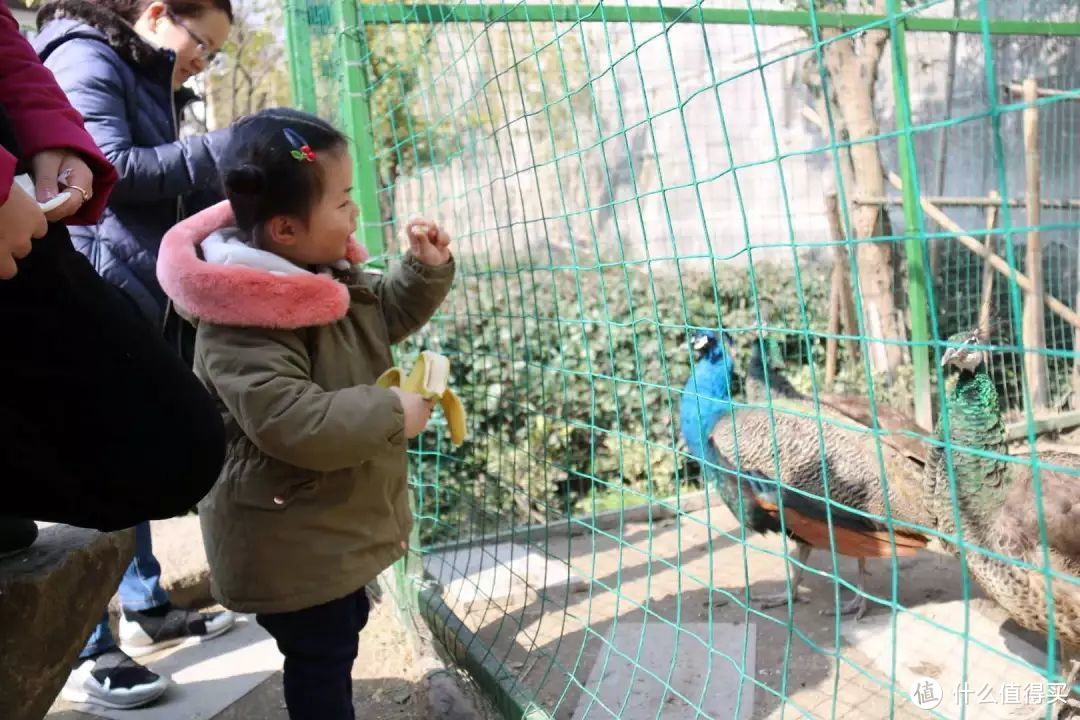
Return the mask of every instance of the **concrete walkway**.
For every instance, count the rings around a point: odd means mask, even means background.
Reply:
[[[147,659],[146,664],[158,671],[170,674],[175,684],[161,701],[148,708],[128,711],[115,711],[57,701],[46,717],[50,720],[288,720],[281,685],[281,658],[273,642],[253,620],[245,616],[231,632],[205,644],[165,652]],[[399,621],[387,604],[375,606],[369,626],[360,634],[360,653],[353,670],[355,706],[358,718],[369,720],[418,720],[425,717],[423,691],[415,674],[412,653]]]
[[[208,642],[179,647],[139,660],[154,671],[172,678],[173,685],[161,700],[149,707],[133,710],[114,710],[86,705],[73,705],[60,700],[54,706],[48,717],[64,718],[106,718],[110,720],[208,720],[215,717],[253,690],[281,667],[282,659],[273,641],[251,616],[239,616],[235,627],[229,632]]]

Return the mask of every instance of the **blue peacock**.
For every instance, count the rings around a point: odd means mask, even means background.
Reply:
[[[842,420],[846,418],[868,428],[876,426],[882,443],[903,452],[907,457],[925,467],[929,446],[920,439],[925,433],[911,417],[900,411],[890,407],[881,399],[872,407],[868,398],[850,395],[818,393],[817,398],[822,415]],[[770,401],[775,405],[805,409],[814,407],[812,398],[797,390],[783,373],[783,366],[777,342],[769,337],[763,343],[768,349],[768,361],[761,349],[761,343],[755,341],[751,345],[751,353],[743,383],[743,388],[748,401],[757,404],[766,404]]]
[[[781,509],[786,535],[796,543],[798,554],[792,577],[796,600],[808,600],[799,586],[804,565],[813,548],[834,549],[839,554],[859,559],[859,572],[856,597],[838,609],[841,614],[855,613],[857,620],[866,612],[866,558],[912,555],[927,544],[926,536],[894,525],[892,543],[887,525],[861,513],[885,517],[887,496],[892,518],[917,523],[926,515],[921,505],[922,465],[895,448],[881,445],[888,490],[885,495],[873,434],[822,421],[820,432],[812,407],[801,408],[810,418],[784,412],[752,407],[735,407],[730,399],[734,368],[730,352],[731,342],[728,335],[706,330],[695,335],[692,343],[698,360],[684,389],[680,410],[681,434],[690,454],[720,468],[722,472],[707,471],[708,481],[715,482],[721,499],[744,527],[759,533],[781,532]],[[788,603],[788,593],[753,598],[767,608]],[[824,498],[827,472],[832,527],[830,531]]]

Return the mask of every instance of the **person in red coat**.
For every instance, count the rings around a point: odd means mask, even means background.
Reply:
[[[205,389],[127,297],[100,278],[88,260],[73,248],[66,225],[97,223],[118,176],[84,128],[83,121],[25,39],[7,6],[0,5],[0,384],[0,486],[4,497],[0,522],[0,556],[22,552],[36,540],[36,519],[110,531],[187,512],[206,494],[216,480],[225,457],[224,422]],[[69,198],[46,214],[37,205],[67,191]],[[33,178],[35,198],[13,182],[24,172]]]
[[[9,130],[36,181],[37,200],[45,202],[58,194],[61,176],[69,192],[69,199],[46,215],[37,208],[37,203],[13,183],[19,160],[11,150],[0,146],[0,279],[9,279],[17,273],[16,260],[29,254],[31,237],[44,237],[47,222],[64,221],[69,224],[94,224],[104,210],[108,196],[118,176],[84,128],[83,121],[26,40],[20,34],[16,20],[5,4],[0,10],[0,104],[8,117]]]

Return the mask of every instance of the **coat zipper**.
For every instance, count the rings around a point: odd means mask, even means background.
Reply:
[[[175,96],[175,92],[172,88],[173,77],[175,77],[175,66],[178,58],[174,51],[169,51],[172,56],[172,65],[169,80],[170,116],[170,121],[174,136],[174,141],[179,141],[179,120],[176,113]],[[176,203],[176,222],[179,223],[182,219],[181,215],[182,201],[178,196]]]
[[[176,113],[175,98],[175,92],[172,88],[173,77],[175,77],[175,66],[178,58],[175,52],[170,50],[172,57],[171,71],[168,80],[168,88],[170,103],[170,116],[169,120],[173,130],[174,140],[179,141],[179,121]],[[171,298],[167,297],[165,310],[162,320],[162,332],[164,333],[167,327],[169,316],[173,311]],[[181,214],[182,208],[182,200],[178,195],[175,208],[175,222],[178,223],[182,220]],[[179,339],[182,334],[178,329],[178,342],[177,351],[180,352]]]

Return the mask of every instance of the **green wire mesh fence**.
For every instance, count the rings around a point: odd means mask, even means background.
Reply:
[[[1058,651],[1080,643],[1080,539],[1070,533],[1080,501],[1080,418],[1080,189],[1078,185],[1080,18],[1076,6],[1047,1],[711,2],[695,5],[288,2],[286,18],[295,99],[341,125],[354,140],[362,239],[383,260],[400,252],[396,232],[411,213],[432,214],[452,229],[460,272],[454,291],[431,326],[400,351],[406,365],[420,347],[447,354],[470,421],[467,443],[453,448],[437,417],[410,455],[417,526],[412,555],[395,588],[485,689],[504,716],[569,718],[996,717],[1045,705],[1047,718],[1064,706],[1068,666]],[[693,452],[680,414],[686,398],[711,401],[732,400],[716,427],[765,411],[765,432],[742,434],[757,465]],[[967,406],[955,372],[941,366],[950,337],[995,318],[986,406]],[[708,358],[694,350],[699,330],[722,330],[731,339],[732,381],[725,387],[686,384]],[[889,548],[860,583],[840,512],[852,508]],[[889,498],[876,511],[831,488],[856,455],[880,471],[865,492]],[[816,493],[780,470],[787,452],[812,444]],[[777,533],[756,532],[749,503],[819,550],[809,561]],[[765,607],[750,594],[794,593],[801,568],[810,600]],[[871,609],[857,621],[827,615],[857,592]],[[902,471],[889,442],[914,440],[920,462]],[[899,541],[915,532],[932,546],[901,558]],[[759,481],[749,495],[724,494],[736,479]],[[814,500],[820,515],[786,513],[799,500]],[[867,406],[863,415],[836,415],[843,403]],[[766,369],[763,389],[751,364],[755,350]],[[858,441],[828,442],[838,426]],[[888,426],[895,412],[904,414],[905,430]]]

